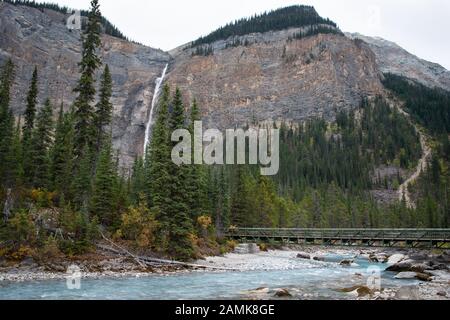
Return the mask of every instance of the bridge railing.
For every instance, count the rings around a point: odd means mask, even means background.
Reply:
[[[373,240],[380,239],[406,241],[410,240],[415,241],[421,240],[423,241],[432,240],[450,241],[450,229],[349,229],[302,229],[282,228],[278,229],[266,228],[235,228],[228,231],[228,236],[262,238],[290,238],[313,239],[344,239]]]

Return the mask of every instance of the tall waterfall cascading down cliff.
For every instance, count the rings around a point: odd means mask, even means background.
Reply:
[[[161,86],[163,82],[167,71],[168,65],[167,63],[162,73],[161,77],[156,79],[156,84],[151,106],[149,117],[146,127],[144,144],[143,149],[143,156],[145,160],[145,158],[149,141],[150,134],[153,123],[153,118],[154,110],[157,104],[161,87]]]

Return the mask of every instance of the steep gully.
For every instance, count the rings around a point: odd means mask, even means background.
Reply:
[[[429,137],[425,134],[424,129],[419,126],[403,108],[405,103],[399,101],[395,99],[387,98],[391,108],[396,108],[398,111],[400,113],[407,118],[410,123],[415,129],[419,137],[422,151],[422,155],[418,162],[414,172],[403,184],[401,184],[398,190],[398,198],[400,202],[405,201],[407,208],[411,209],[415,209],[416,205],[410,194],[409,187],[420,177],[421,173],[425,171],[428,163],[431,157],[432,153],[431,149],[429,145]]]

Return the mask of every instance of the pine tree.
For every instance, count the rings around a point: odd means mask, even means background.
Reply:
[[[27,101],[27,104],[25,112],[25,122],[23,128],[23,142],[25,150],[29,146],[29,142],[31,138],[32,132],[34,127],[34,123],[36,115],[37,100],[38,90],[38,74],[37,67],[35,67],[32,76],[31,82],[26,101]]]
[[[192,221],[189,216],[189,199],[192,195],[189,192],[187,176],[190,168],[185,165],[177,166],[169,158],[169,192],[171,201],[168,209],[169,227],[169,245],[171,253],[179,259],[186,260],[193,257],[193,248],[190,236],[193,232]],[[186,128],[186,118],[180,90],[177,88],[175,92],[172,104],[172,112],[170,118],[170,131],[172,132],[178,129],[182,129]],[[176,142],[170,142],[171,148],[175,146]]]
[[[238,165],[235,171],[235,189],[232,195],[231,219],[231,223],[237,226],[243,227],[246,223],[248,216],[248,212],[247,211],[248,207],[246,202],[247,200],[247,195],[245,183],[246,175],[244,167],[242,165]]]
[[[112,93],[112,80],[110,71],[108,65],[106,65],[103,72],[101,80],[100,88],[99,101],[96,106],[95,122],[96,132],[96,150],[98,153],[102,149],[102,145],[106,137],[105,128],[111,124],[112,114],[112,104],[110,101]]]
[[[72,198],[76,209],[78,209],[82,211],[87,222],[88,221],[89,213],[89,196],[91,193],[92,187],[91,183],[92,167],[91,167],[93,155],[87,145],[82,151],[82,156],[77,160],[79,161],[77,171],[73,178],[71,186],[71,190],[73,194]]]
[[[12,158],[12,163],[14,163],[13,171],[14,183],[17,186],[21,186],[24,182],[24,176],[25,176],[23,168],[23,149],[22,145],[21,126],[21,119],[19,118],[13,137],[12,141],[12,145],[10,150],[10,154]]]
[[[205,210],[206,204],[206,173],[203,166],[199,165],[191,164],[187,169],[186,183],[187,193],[188,194],[187,198],[190,216],[194,222],[199,216],[203,215]],[[194,99],[191,106],[190,122],[189,126],[189,130],[193,138],[194,135],[194,122],[201,120],[200,110],[199,109],[196,100]],[[194,142],[192,142],[191,150],[194,150]]]
[[[14,178],[12,175],[15,165],[14,160],[11,156],[11,147],[14,129],[14,118],[9,105],[10,103],[10,93],[14,78],[14,65],[11,59],[9,59],[2,68],[0,76],[0,174],[1,184],[11,188]]]
[[[90,204],[90,210],[91,214],[99,217],[99,221],[106,225],[111,226],[117,217],[115,217],[115,188],[117,181],[115,173],[115,167],[112,160],[112,150],[110,142],[104,143],[104,145],[100,154],[96,170],[96,174],[93,186],[93,191]]]
[[[23,128],[23,161],[24,159],[23,166],[28,182],[31,183],[33,178],[32,166],[33,166],[32,162],[31,147],[31,139],[35,124],[36,112],[37,105],[38,85],[38,74],[37,67],[35,67],[32,76],[31,82],[26,101],[27,101],[27,104],[24,116],[25,116],[25,122]]]
[[[144,163],[142,157],[137,157],[134,162],[132,170],[132,174],[131,176],[130,183],[129,200],[133,205],[137,205],[141,199],[144,192],[145,180],[145,176]]]
[[[171,201],[170,197],[169,174],[170,151],[168,126],[169,116],[168,111],[169,105],[170,91],[169,87],[165,84],[159,106],[159,110],[157,115],[157,119],[152,132],[152,139],[146,155],[144,167],[145,183],[144,190],[145,196],[149,206],[156,214],[156,218],[160,223],[161,229],[165,231],[168,227],[167,210]]]
[[[92,148],[94,143],[95,131],[94,123],[95,113],[91,104],[94,101],[96,92],[95,87],[95,76],[96,70],[101,66],[101,61],[97,54],[97,51],[101,44],[100,34],[101,28],[100,24],[101,14],[99,8],[98,0],[92,0],[87,25],[82,38],[82,59],[79,65],[81,76],[77,86],[74,91],[79,94],[75,101],[75,156],[80,159],[83,155],[83,153],[87,148]]]
[[[70,199],[70,189],[72,177],[73,161],[73,116],[72,112],[64,113],[63,104],[61,104],[58,118],[55,133],[55,137],[53,147],[51,153],[51,181],[53,189],[64,195],[65,197]]]
[[[43,107],[37,115],[36,123],[36,127],[33,132],[31,140],[31,158],[32,164],[31,169],[33,186],[37,188],[49,188],[50,184],[50,148],[52,147],[53,137],[53,125],[52,106],[49,99],[47,99]]]

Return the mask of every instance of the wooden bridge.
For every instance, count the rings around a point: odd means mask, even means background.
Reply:
[[[226,234],[228,238],[244,242],[270,242],[304,244],[334,245],[355,246],[392,247],[412,247],[417,248],[421,247],[432,248],[430,247],[441,248],[450,247],[450,229],[280,229],[258,228],[230,228]]]

